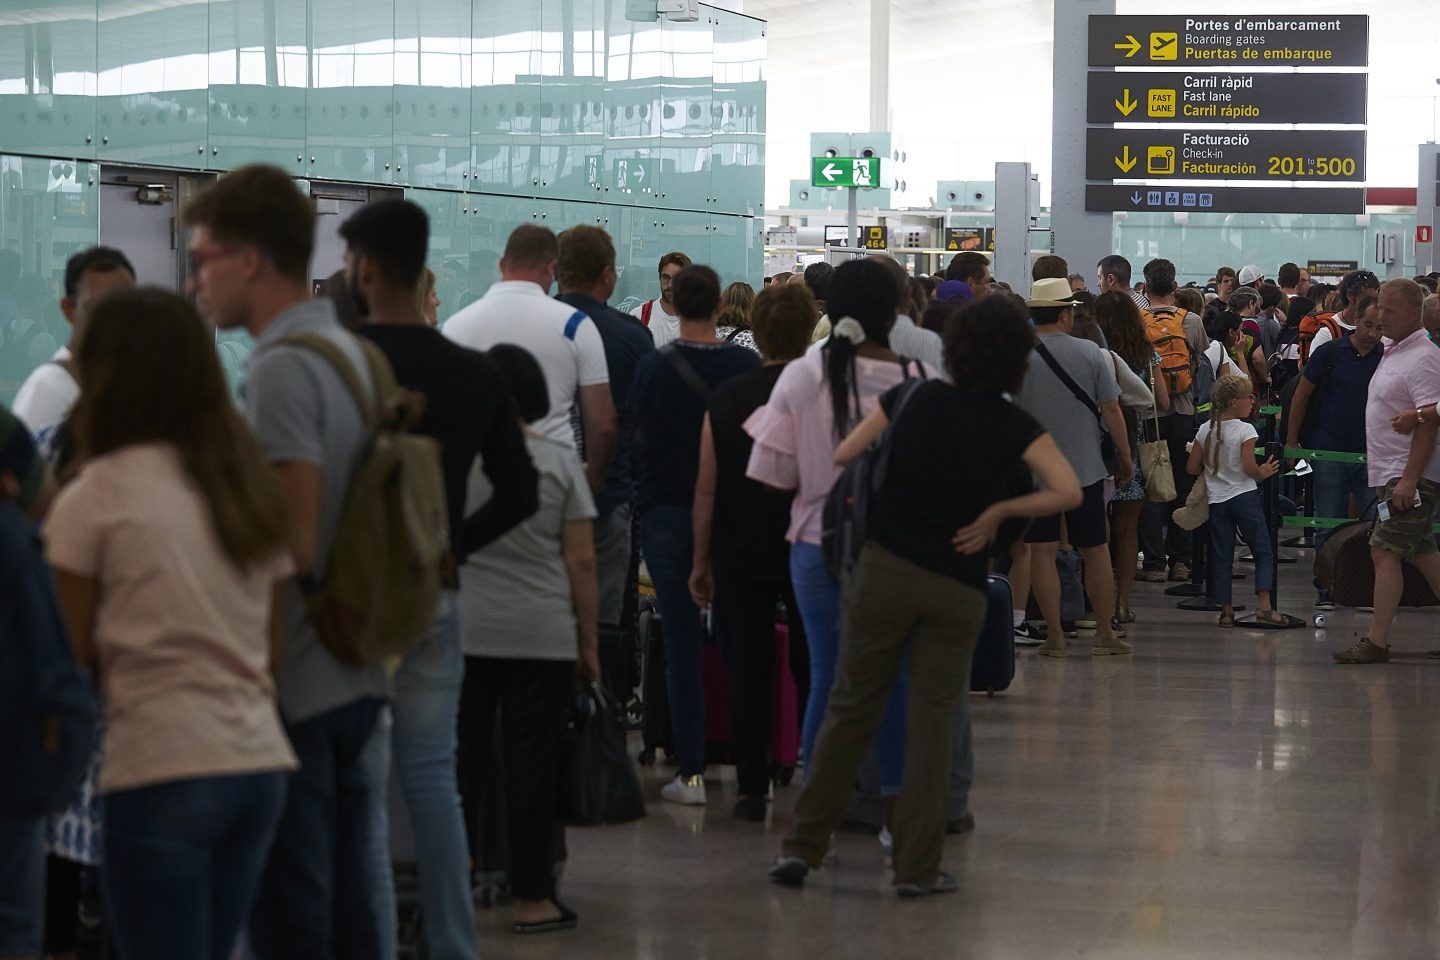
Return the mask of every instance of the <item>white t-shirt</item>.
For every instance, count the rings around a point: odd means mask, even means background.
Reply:
[[[80,395],[79,384],[58,361],[72,361],[70,351],[62,346],[49,361],[35,368],[26,379],[15,396],[12,411],[27,427],[44,455],[49,459],[55,432],[69,414]]]
[[[563,554],[564,529],[568,522],[594,519],[597,513],[582,467],[573,449],[546,439],[527,437],[527,445],[539,477],[537,511],[496,541],[469,556],[460,568],[462,643],[466,655],[508,659],[573,660],[577,657],[577,624],[570,578]],[[478,465],[472,468],[467,487],[467,510],[474,510],[488,501],[494,490]]]
[[[1310,355],[1313,356],[1315,350],[1325,343],[1330,342],[1334,339],[1329,328],[1321,323],[1310,346]],[[1346,323],[1342,315],[1338,313],[1333,318],[1341,330],[1343,335],[1348,336],[1354,333],[1356,327]],[[1298,360],[1298,347],[1296,355]]]
[[[1255,480],[1245,473],[1242,464],[1242,446],[1246,441],[1259,438],[1255,429],[1249,422],[1238,420],[1225,420],[1220,424],[1218,470],[1212,471],[1210,467],[1210,451],[1206,451],[1203,463],[1209,503],[1221,503],[1240,495],[1258,489]],[[1204,446],[1211,435],[1213,422],[1205,422],[1197,433],[1195,442]]]
[[[1223,376],[1236,375],[1240,372],[1220,341],[1212,340],[1205,352],[1206,357],[1208,358],[1217,381]]]
[[[494,284],[482,298],[457,312],[445,324],[442,331],[448,338],[464,347],[484,351],[504,342],[522,347],[534,356],[545,375],[550,403],[547,415],[532,426],[534,430],[575,450],[576,440],[570,421],[575,410],[577,389],[610,382],[603,343],[595,323],[584,312],[551,298],[535,283],[527,281],[500,281]]]
[[[679,337],[680,316],[670,314],[665,308],[661,300],[657,299],[646,302],[632,311],[632,315],[643,320],[644,311],[648,305],[652,308],[648,327],[657,349]]]

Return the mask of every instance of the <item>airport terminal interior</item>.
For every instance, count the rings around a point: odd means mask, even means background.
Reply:
[[[1057,253],[1094,293],[1098,260],[1119,253],[1135,267],[1166,257],[1181,284],[1203,289],[1226,266],[1298,264],[1318,283],[1368,269],[1381,281],[1435,270],[1440,96],[1440,0],[1277,0],[1261,13],[1332,26],[1296,31],[1295,47],[1359,35],[1362,53],[1335,67],[1287,62],[1259,69],[1258,77],[1326,75],[1359,98],[1358,114],[1333,119],[1321,103],[1243,135],[1329,141],[1337,175],[1318,176],[1313,158],[1232,179],[1177,177],[1152,150],[1132,176],[1128,151],[1106,153],[1112,134],[1146,145],[1176,129],[1161,114],[1106,116],[1086,99],[1087,76],[1248,69],[1244,64],[1124,62],[1125,34],[1057,37],[1059,25],[1095,17],[1144,20],[1150,45],[1186,13],[1158,0],[737,0],[721,5],[665,0],[8,0],[0,4],[0,405],[70,338],[60,307],[67,259],[97,243],[124,250],[140,283],[182,293],[196,281],[185,203],[228,172],[258,162],[279,167],[312,199],[318,226],[309,277],[317,287],[346,264],[341,224],[372,202],[407,199],[426,211],[440,327],[500,279],[498,260],[516,226],[601,226],[614,240],[617,282],[609,304],[627,312],[658,296],[656,261],[673,250],[759,292],[774,278],[882,252],[916,275],[941,275],[958,251],[986,252],[994,275],[1026,297],[1035,259]],[[1418,960],[1440,956],[1440,736],[1440,614],[1402,609],[1389,664],[1339,665],[1331,657],[1365,633],[1367,610],[1316,608],[1310,540],[1282,527],[1276,609],[1295,617],[1285,630],[1254,626],[1254,566],[1236,563],[1240,624],[1222,630],[1213,610],[1185,610],[1177,582],[1133,584],[1130,656],[1090,656],[1093,633],[1081,630],[1064,659],[1017,647],[1015,681],[999,694],[972,693],[975,828],[946,838],[943,865],[959,882],[954,895],[897,899],[876,834],[841,829],[833,856],[796,890],[766,880],[792,826],[806,768],[775,788],[763,823],[731,816],[739,796],[734,766],[711,764],[707,806],[662,802],[674,761],[637,766],[648,815],[630,824],[569,829],[560,897],[583,918],[575,931],[516,937],[506,906],[477,909],[478,954],[488,960],[947,957],[987,960]],[[255,341],[241,329],[214,336],[227,385],[239,399]],[[832,188],[822,181],[827,160],[877,161],[871,189]],[[1254,18],[1253,3],[1223,0],[1195,16]],[[1274,209],[1244,200],[1245,191],[1271,190]],[[995,165],[1023,166],[1015,193]],[[402,960],[426,958],[424,943],[405,943]]]
[[[1324,629],[1217,630],[1214,613],[1178,611],[1162,585],[1135,584],[1132,658],[1090,658],[1084,632],[1064,662],[1021,652],[1015,684],[1003,695],[971,697],[977,773],[971,795],[976,830],[947,842],[944,863],[960,880],[959,896],[915,903],[888,896],[875,836],[841,832],[836,862],[811,875],[801,892],[757,880],[789,828],[797,787],[781,788],[764,831],[726,816],[714,790],[704,812],[659,803],[641,823],[575,839],[564,891],[599,922],[586,925],[597,955],[611,957],[726,956],[749,951],[777,957],[809,950],[840,958],[923,954],[963,958],[1121,958],[1132,960],[1433,958],[1440,927],[1437,905],[1434,714],[1440,698],[1440,671],[1423,654],[1438,641],[1433,612],[1404,613],[1391,664],[1378,668],[1339,668],[1329,656],[1356,631],[1365,614],[1338,610]],[[1306,616],[1311,602],[1307,550],[1294,550],[1298,563],[1282,565],[1277,608]],[[482,915],[482,951],[517,958],[539,956]]]

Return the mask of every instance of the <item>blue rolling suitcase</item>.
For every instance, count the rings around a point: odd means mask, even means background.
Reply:
[[[973,692],[984,692],[992,696],[1008,688],[1015,676],[1015,652],[1011,586],[1007,578],[997,574],[987,576],[987,610],[985,619],[973,653],[971,683],[970,687]]]

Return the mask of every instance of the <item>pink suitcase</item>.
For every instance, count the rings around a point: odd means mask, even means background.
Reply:
[[[776,624],[776,668],[772,699],[771,758],[776,768],[775,776],[783,785],[790,783],[799,755],[799,710],[797,690],[789,664],[789,630],[786,624]],[[703,651],[703,665],[706,713],[705,728],[707,761],[715,763],[734,763],[732,708],[728,672],[718,645],[707,643]]]

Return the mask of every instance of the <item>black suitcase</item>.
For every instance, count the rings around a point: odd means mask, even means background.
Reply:
[[[657,753],[663,751],[668,758],[675,755],[668,698],[662,624],[652,601],[642,599],[638,622],[639,634],[642,639],[643,653],[641,673],[642,721],[641,727],[643,747],[638,759],[642,765],[650,766],[656,763]]]
[[[987,611],[972,657],[971,691],[991,694],[1006,690],[1013,680],[1015,673],[1015,650],[1011,587],[1007,577],[992,573],[987,578]]]

